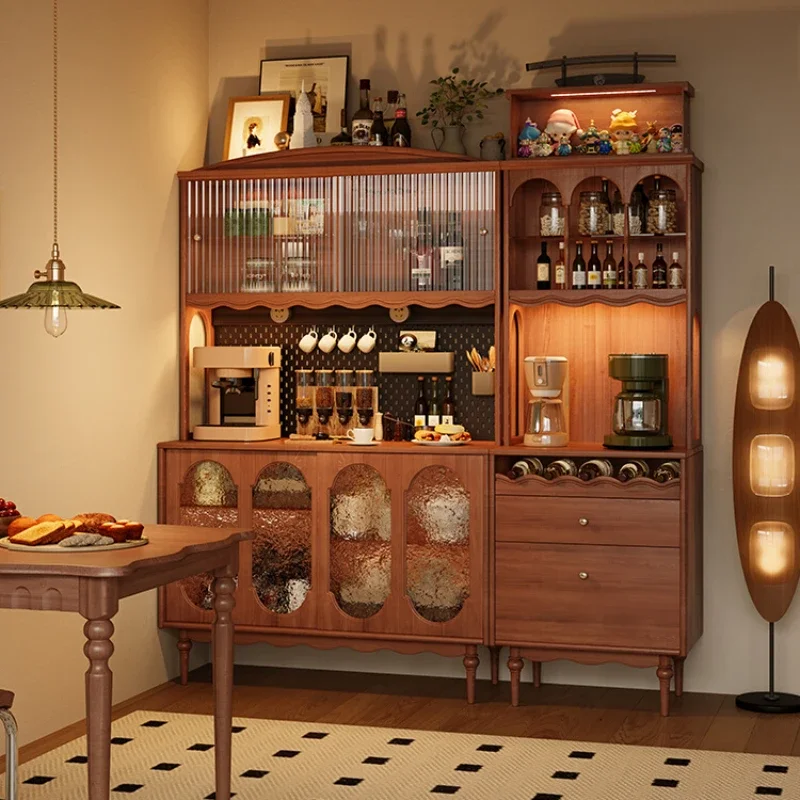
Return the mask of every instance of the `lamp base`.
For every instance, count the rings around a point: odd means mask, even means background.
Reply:
[[[737,696],[735,703],[737,707],[745,710],[762,713],[781,714],[800,713],[800,696],[794,694],[784,693],[750,692]]]

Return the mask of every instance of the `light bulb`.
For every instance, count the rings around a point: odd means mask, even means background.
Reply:
[[[763,521],[752,526],[750,532],[750,553],[751,563],[759,577],[765,582],[778,583],[786,581],[790,578],[793,572],[795,563],[795,537],[793,527],[787,523],[776,521]]]
[[[764,434],[755,436],[751,443],[750,452],[750,485],[754,494],[764,497],[784,497],[790,495],[794,489],[795,479],[795,461],[794,444],[788,436],[781,434]]]
[[[60,306],[50,306],[45,308],[44,326],[46,330],[52,337],[56,338],[62,335],[66,331],[68,322],[67,319],[67,308]]]

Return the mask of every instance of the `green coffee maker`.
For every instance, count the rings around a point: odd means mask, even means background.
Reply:
[[[622,382],[622,391],[615,397],[612,418],[613,433],[604,437],[604,447],[622,449],[660,449],[672,447],[672,440],[667,431],[668,407],[668,356],[664,354],[609,354],[609,376]]]

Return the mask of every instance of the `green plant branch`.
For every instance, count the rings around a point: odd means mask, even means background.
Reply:
[[[449,75],[432,80],[430,84],[435,87],[431,92],[427,106],[416,113],[424,126],[429,124],[433,127],[446,126],[461,126],[468,122],[484,118],[484,110],[488,107],[486,101],[503,93],[501,88],[493,90],[487,88],[488,82],[462,78],[459,74],[459,67],[454,67]]]

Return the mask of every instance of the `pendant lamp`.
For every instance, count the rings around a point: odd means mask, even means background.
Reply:
[[[83,292],[78,284],[64,280],[65,265],[60,257],[58,242],[58,0],[54,0],[53,5],[53,243],[51,256],[44,271],[36,270],[34,274],[35,281],[26,292],[0,301],[0,308],[35,308],[44,309],[44,322],[46,331],[53,337],[61,336],[67,328],[67,309],[101,308],[106,309],[118,309],[118,305]]]
[[[741,359],[737,388],[733,436],[733,492],[740,559],[752,601],[760,614],[769,624],[769,689],[737,696],[736,705],[747,710],[770,713],[800,713],[800,696],[775,691],[775,624],[786,614],[795,594],[800,573],[800,483],[797,478],[798,455],[795,448],[800,439],[800,397],[797,390],[798,366],[800,362],[800,344],[791,319],[783,306],[774,299],[774,266],[769,269],[769,301],[759,309],[750,327]]]

